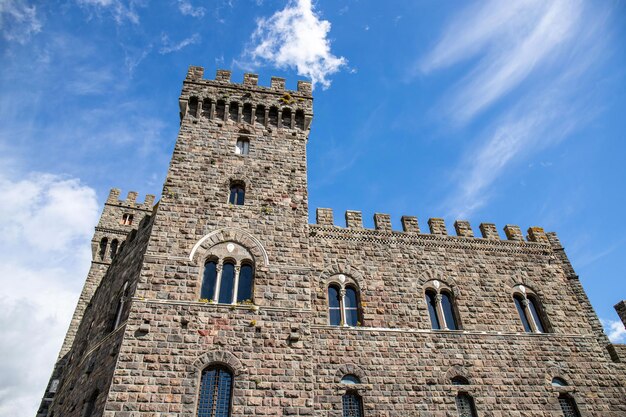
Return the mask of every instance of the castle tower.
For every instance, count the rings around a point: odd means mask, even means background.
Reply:
[[[137,202],[137,192],[129,191],[125,200],[119,200],[120,190],[113,188],[110,192],[97,225],[91,242],[92,250],[92,260],[89,272],[81,293],[67,333],[62,346],[52,375],[49,382],[37,415],[44,417],[47,413],[47,409],[55,394],[61,377],[66,360],[66,356],[71,348],[84,312],[92,297],[106,273],[111,262],[117,253],[123,248],[126,237],[136,226],[144,216],[148,215],[152,212],[155,195],[147,195],[143,203]]]
[[[556,235],[532,226],[525,238],[518,226],[506,225],[502,237],[493,223],[481,223],[477,236],[468,221],[456,221],[452,237],[443,219],[429,218],[426,232],[412,215],[402,217],[402,231],[393,230],[389,214],[374,214],[374,229],[364,229],[361,211],[347,210],[345,228],[335,225],[332,209],[317,209],[317,224],[308,224],[306,147],[312,116],[311,84],[299,81],[297,91],[286,90],[284,80],[273,77],[269,87],[258,86],[256,75],[246,74],[242,84],[230,82],[230,72],[219,70],[214,80],[203,79],[203,68],[190,67],[179,99],[181,126],[159,203],[132,230],[103,273],[96,291],[77,317],[80,322],[58,375],[59,384],[47,410],[48,417],[216,417],[271,416],[369,417],[420,416],[502,417],[512,415],[546,417],[626,416],[626,348],[609,342]],[[94,257],[99,258],[101,235],[95,236]]]

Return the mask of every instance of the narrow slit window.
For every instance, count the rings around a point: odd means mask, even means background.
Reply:
[[[198,103],[198,98],[196,97],[191,97],[189,100],[189,108],[188,112],[191,116],[196,117],[197,117]]]
[[[111,243],[110,250],[110,258],[111,260],[114,258],[117,253],[118,245],[118,241],[117,239],[113,239]]]
[[[345,321],[348,326],[358,326],[360,323],[359,311],[358,302],[358,297],[357,293],[355,289],[351,287],[347,287],[345,291],[344,301]]]
[[[234,264],[230,262],[223,263],[221,280],[219,289],[218,302],[221,303],[232,303],[235,272],[235,268]]]
[[[252,302],[253,296],[253,269],[251,265],[245,264],[241,266],[239,275],[238,284],[237,298],[237,302]]]
[[[214,299],[215,288],[217,280],[217,264],[215,260],[210,260],[205,263],[200,299],[210,300]]]
[[[99,247],[99,256],[100,260],[104,260],[105,259],[108,243],[108,239],[105,237],[103,237],[100,242]]]
[[[212,118],[211,117],[211,99],[209,99],[207,98],[203,100],[202,111],[202,116],[208,119]]]
[[[519,315],[520,319],[522,322],[525,332],[532,332],[532,329],[525,310],[524,305],[524,301],[522,296],[518,294],[517,293],[514,297],[515,304]]]
[[[446,323],[447,328],[450,330],[457,330],[458,328],[456,319],[451,295],[447,292],[441,292],[441,297],[442,308]]]

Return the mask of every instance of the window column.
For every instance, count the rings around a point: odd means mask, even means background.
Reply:
[[[340,307],[341,321],[342,325],[347,327],[348,326],[346,321],[345,308],[345,298],[346,292],[345,288],[341,285],[340,292]]]
[[[440,324],[442,330],[449,330],[446,320],[442,304],[442,295],[438,290],[435,297],[436,303],[436,309]]]
[[[526,294],[523,294],[522,305],[524,309],[524,312],[526,316],[530,326],[533,333],[541,333],[538,328],[536,322],[537,318],[533,315],[532,309],[530,307],[530,302],[528,298],[527,299]]]
[[[219,294],[220,290],[222,273],[223,261],[221,258],[216,266],[216,281],[214,294],[212,299],[216,302],[218,302],[219,298]]]

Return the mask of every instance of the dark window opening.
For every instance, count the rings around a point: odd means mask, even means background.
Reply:
[[[344,307],[345,321],[348,326],[356,326],[360,325],[359,309],[358,302],[358,295],[356,290],[350,286],[345,289],[344,303],[345,303]]]
[[[252,122],[252,105],[249,103],[245,103],[243,106],[243,122],[251,124]]]
[[[256,122],[262,125],[265,125],[265,106],[259,104],[256,108],[255,114]]]
[[[99,395],[99,391],[97,390],[93,392],[93,393],[89,398],[88,400],[84,402],[81,414],[81,417],[90,417],[93,415],[95,408],[96,401]]]
[[[458,330],[458,327],[453,307],[452,299],[450,294],[446,292],[441,292],[441,296],[442,308],[447,328],[450,330]]]
[[[524,305],[524,300],[522,296],[518,294],[517,293],[514,297],[515,304],[519,315],[520,319],[522,322],[525,332],[532,332],[532,329],[525,310]]]
[[[225,118],[225,101],[223,100],[218,100],[216,106],[216,115],[217,119],[222,120],[226,119]]]
[[[456,376],[452,378],[451,381],[453,385],[469,385],[469,382],[465,377],[461,376]]]
[[[241,183],[237,183],[232,185],[231,184],[229,200],[229,203],[235,205],[243,205],[245,197],[245,186]]]
[[[191,116],[196,117],[197,117],[198,103],[198,98],[196,97],[191,97],[188,102],[189,107],[188,112]]]
[[[231,102],[229,108],[229,119],[233,121],[238,122],[238,118],[239,104],[236,102]]]
[[[303,130],[305,127],[305,116],[303,111],[301,110],[297,110],[295,114],[295,121],[296,127]]]
[[[111,243],[110,250],[110,258],[113,259],[117,253],[118,245],[118,241],[117,239],[113,239]]]
[[[346,384],[352,384],[350,385],[356,384],[360,384],[361,382],[359,378],[356,375],[352,374],[348,374],[344,376],[343,376],[341,380],[341,383]]]
[[[269,114],[269,123],[274,126],[278,126],[278,108],[274,107],[270,107]]]
[[[559,377],[554,377],[551,382],[552,386],[561,387],[566,386],[568,385],[566,381],[563,379]]]
[[[202,111],[202,116],[210,119],[211,115],[210,116],[211,108],[211,99],[210,99],[207,98],[203,100]]]
[[[542,313],[539,307],[539,305],[535,297],[531,295],[532,296],[528,296],[528,306],[533,316],[534,320],[537,330],[541,333],[545,333],[546,331],[542,318]]]
[[[121,224],[124,225],[132,225],[133,218],[133,214],[128,213],[124,213],[122,217]]]
[[[100,242],[99,249],[99,257],[102,261],[103,260],[105,259],[108,243],[108,239],[105,237],[103,237]]]
[[[200,387],[200,392],[198,400],[197,417],[229,417],[231,412],[231,403],[233,379],[231,372],[223,366],[213,366],[206,369],[202,372]]]
[[[291,128],[291,110],[287,108],[286,108],[282,110],[282,127],[287,128]]]

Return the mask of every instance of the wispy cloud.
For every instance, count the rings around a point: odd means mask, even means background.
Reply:
[[[162,34],[161,38],[163,46],[158,50],[161,55],[179,51],[188,46],[200,42],[201,38],[199,34],[196,33],[190,37],[186,38],[181,41],[177,43],[172,42],[169,38],[167,34]]]
[[[480,56],[475,66],[458,84],[452,87],[453,92],[444,105],[457,121],[466,122],[504,96],[529,77],[533,71],[553,62],[560,57],[554,55],[566,53],[564,46],[578,34],[586,20],[582,19],[583,1],[555,0],[550,1],[530,0],[511,3],[494,0],[461,12],[453,21],[431,53],[421,61],[420,69],[425,73],[444,68],[476,56]]]
[[[485,204],[490,197],[490,187],[512,167],[537,151],[553,145],[566,138],[592,118],[597,111],[591,103],[596,92],[584,87],[594,84],[588,79],[594,74],[592,70],[603,59],[606,52],[606,9],[579,1],[541,1],[530,0],[508,4],[496,1],[471,7],[462,11],[454,18],[433,50],[419,62],[419,69],[426,75],[475,57],[457,83],[445,95],[437,110],[443,113],[444,117],[463,124],[473,120],[479,114],[507,95],[507,105],[492,112],[491,120],[463,157],[454,178],[456,185],[444,204],[451,216],[467,216]],[[523,84],[525,90],[518,90],[515,95],[509,93]]]
[[[17,42],[21,44],[28,42],[33,35],[38,33],[42,30],[42,25],[37,14],[37,10],[35,6],[28,6],[25,1],[19,0],[0,0],[0,30],[4,39],[11,42]]]
[[[206,8],[199,6],[193,6],[190,1],[184,0],[178,0],[178,6],[179,10],[182,14],[186,16],[190,16],[200,18],[204,16],[206,12]]]
[[[128,21],[135,24],[139,24],[139,17],[135,8],[135,2],[131,0],[127,3],[122,0],[77,0],[78,4],[96,12],[106,11],[110,13],[118,24],[122,24],[123,22]]]
[[[328,37],[331,27],[330,21],[320,19],[313,7],[311,0],[290,0],[284,9],[276,12],[271,17],[259,19],[257,23],[257,27],[251,38],[251,45],[245,53],[254,61],[254,65],[259,65],[259,61],[267,62],[279,68],[294,68],[298,74],[309,77],[314,84],[319,83],[325,88],[329,87],[331,83],[329,76],[339,71],[348,64],[345,58],[336,56],[332,53]]]
[[[610,341],[614,343],[626,343],[626,329],[623,323],[619,320],[601,320]]]

